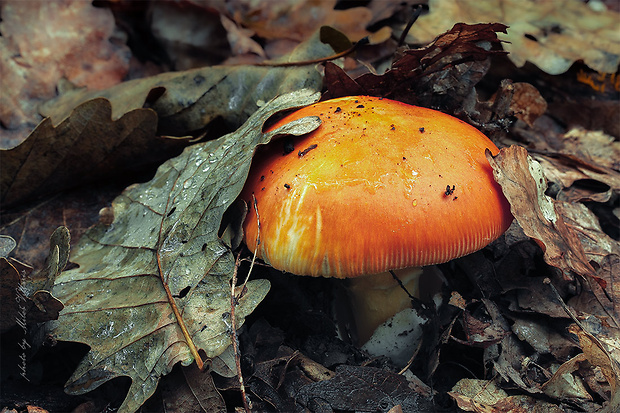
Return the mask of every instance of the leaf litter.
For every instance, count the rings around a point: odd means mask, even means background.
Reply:
[[[257,409],[286,411],[301,405],[312,411],[340,408],[361,409],[363,401],[351,399],[347,405],[340,397],[361,379],[370,398],[392,394],[394,404],[418,394],[433,398],[434,407],[451,407],[447,394],[465,411],[506,411],[517,409],[612,411],[617,405],[617,359],[618,243],[611,211],[618,192],[613,152],[608,150],[615,140],[598,136],[588,136],[592,131],[570,132],[555,120],[570,112],[560,112],[544,88],[549,79],[530,72],[529,87],[516,83],[481,84],[496,68],[484,61],[493,54],[480,51],[482,60],[463,63],[444,54],[445,62],[436,73],[425,73],[444,93],[423,95],[419,103],[437,106],[493,132],[501,147],[530,140],[530,161],[518,156],[502,159],[503,174],[518,176],[516,185],[504,187],[520,219],[505,236],[483,251],[431,269],[443,273],[454,305],[431,307],[431,322],[417,358],[406,373],[408,391],[398,395],[393,392],[394,367],[386,360],[372,359],[337,338],[330,308],[332,295],[337,295],[338,286],[325,280],[295,279],[258,267],[256,277],[269,279],[272,290],[240,335],[244,376],[253,405]],[[215,384],[226,395],[240,388],[229,349],[221,356],[229,360],[216,367]],[[478,377],[471,392],[453,385],[461,377]],[[390,77],[368,81],[379,96],[393,92],[394,88],[381,88],[381,81]],[[563,224],[555,225],[544,216],[552,210],[541,208],[550,203]],[[422,70],[407,62],[402,73],[416,77]],[[424,390],[411,375],[411,371],[432,385],[433,391]],[[171,407],[178,399],[167,390],[162,402]],[[447,48],[433,45],[425,53],[444,53]],[[546,111],[535,89],[539,89],[550,104]],[[375,386],[367,373],[382,379],[385,386]],[[540,171],[529,170],[533,158],[540,163]],[[255,317],[266,317],[279,327],[271,327]],[[110,226],[116,213],[107,212],[104,219]],[[537,187],[536,182],[545,177],[550,184]],[[461,26],[457,33],[471,33],[469,26]],[[414,81],[401,90],[416,90]],[[583,151],[574,152],[571,145],[582,145]],[[579,125],[582,119],[573,117],[572,126]],[[450,96],[458,91],[456,101],[451,103]],[[386,404],[386,409],[404,409]],[[494,121],[516,120],[515,124]],[[518,150],[509,147],[503,154]],[[482,96],[492,96],[484,103]]]

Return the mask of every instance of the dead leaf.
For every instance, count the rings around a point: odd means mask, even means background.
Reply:
[[[263,104],[278,95],[303,88],[319,90],[322,84],[322,74],[312,65],[294,67],[218,66],[194,69],[188,71],[164,73],[148,78],[132,80],[105,90],[92,92],[83,90],[71,91],[45,104],[42,108],[42,113],[52,119],[53,124],[57,125],[68,116],[75,107],[84,102],[97,97],[105,97],[112,103],[112,119],[117,120],[127,113],[139,108],[148,107],[157,113],[157,133],[161,135],[182,136],[203,132],[206,126],[216,118],[222,118],[227,127],[233,130],[238,127]],[[318,32],[294,49],[284,60],[289,62],[302,61],[333,55],[333,50],[330,45],[320,43]]]
[[[11,258],[0,258],[0,307],[1,315],[0,332],[3,332],[16,325],[23,329],[24,335],[29,325],[57,319],[59,313],[63,307],[62,303],[49,293],[57,275],[63,270],[67,262],[69,247],[68,231],[63,226],[55,230],[50,239],[49,255],[45,267],[33,275],[32,269]]]
[[[17,242],[17,246],[13,253],[18,259],[37,269],[43,268],[49,254],[47,238],[48,234],[41,229],[57,228],[61,225],[71,229],[71,241],[74,245],[89,227],[97,223],[101,219],[105,218],[99,215],[109,210],[102,205],[107,205],[124,189],[123,180],[116,181],[98,185],[87,185],[75,191],[71,191],[60,196],[56,196],[38,203],[31,204],[26,208],[21,208],[1,213],[0,233],[11,235]]]
[[[21,279],[19,271],[3,256],[0,260],[0,313],[3,317],[0,317],[0,332],[5,332],[14,326],[19,322],[25,327],[26,308],[20,308],[20,304],[26,301],[27,297],[21,288]]]
[[[223,398],[220,393],[216,389],[211,376],[208,371],[200,371],[195,364],[184,367],[178,366],[173,370],[171,374],[165,377],[161,384],[162,400],[162,412],[193,412],[198,413],[207,412],[226,412],[226,406]]]
[[[592,365],[600,367],[611,388],[611,398],[600,412],[608,413],[617,412],[620,408],[620,365],[617,360],[610,357],[609,352],[605,351],[597,342],[596,338],[590,334],[578,328],[574,328],[572,332],[578,335],[581,347],[583,349],[585,356]]]
[[[36,109],[41,102],[54,96],[59,79],[64,78],[76,85],[93,89],[103,89],[119,83],[129,70],[129,49],[116,38],[114,17],[109,9],[94,6],[87,2],[68,0],[61,2],[7,2],[2,4],[1,12],[2,16],[0,48],[1,88],[3,92],[0,96],[0,123],[9,130],[3,129],[3,139],[1,147],[8,148],[17,145],[29,130],[41,120]]]
[[[596,276],[595,271],[590,264],[574,231],[565,223],[563,210],[564,206],[562,202],[555,201],[545,195],[546,181],[539,164],[529,157],[525,148],[517,146],[500,149],[500,154],[494,157],[487,151],[487,158],[493,168],[496,181],[501,185],[503,191],[511,206],[511,212],[526,234],[535,240],[543,250],[545,261],[549,264],[565,272],[574,272],[583,276],[589,276],[600,282],[604,282]]]
[[[510,107],[515,116],[523,121],[530,126],[532,126],[535,120],[547,111],[547,103],[534,86],[528,83],[519,82],[513,83],[514,93],[513,98],[510,104]]]
[[[545,394],[556,399],[563,400],[568,399],[579,398],[588,400],[592,400],[580,378],[573,374],[579,367],[579,363],[583,362],[587,359],[583,354],[579,354],[561,365],[550,380],[543,384],[542,388]]]
[[[5,258],[7,258],[11,252],[12,251],[14,250],[17,245],[16,241],[10,236],[4,235],[0,235],[0,257]]]
[[[409,412],[426,410],[431,408],[431,404],[409,388],[407,380],[403,376],[378,368],[341,365],[336,370],[336,376],[332,379],[309,384],[301,388],[297,395],[297,402],[307,407],[315,399],[320,399],[328,404],[333,410],[378,411],[387,412],[395,406],[401,405],[403,410]]]
[[[256,41],[251,38],[254,34],[254,32],[237,26],[236,23],[229,19],[224,15],[220,15],[221,22],[227,33],[227,38],[231,48],[233,55],[237,55],[249,53],[253,53],[264,58],[267,57],[263,49]]]
[[[151,109],[138,109],[128,112],[116,121],[112,121],[110,102],[105,99],[99,98],[80,104],[62,123],[55,127],[49,118],[43,121],[22,144],[10,150],[0,151],[0,160],[3,166],[3,173],[0,182],[0,196],[4,208],[9,207],[36,197],[41,197],[70,188],[93,182],[104,177],[108,179],[137,171],[180,150],[188,144],[178,140],[164,140],[156,137],[157,115]]]
[[[466,411],[481,413],[525,412],[532,411],[550,413],[563,413],[564,411],[559,406],[527,396],[510,396],[492,381],[481,380],[477,379],[461,379],[448,394],[455,400],[460,408]]]
[[[505,391],[498,387],[491,381],[472,379],[461,379],[452,389],[448,394],[456,400],[459,407],[467,411],[482,412],[495,412],[492,406],[509,396]]]
[[[411,104],[429,107],[440,107],[453,111],[462,108],[463,101],[471,95],[473,88],[488,70],[489,63],[486,59],[491,55],[504,52],[493,50],[492,45],[499,45],[497,32],[506,31],[506,26],[499,24],[489,24],[467,25],[458,23],[450,30],[442,34],[426,47],[404,51],[401,57],[394,61],[391,68],[382,75],[367,73],[353,80],[341,69],[332,64],[326,64],[325,75],[325,83],[328,97],[332,98],[351,95],[365,95],[386,97]]]
[[[372,14],[370,10],[364,7],[356,7],[343,10],[334,10],[337,0],[307,1],[299,1],[257,2],[250,0],[234,0],[218,6],[222,14],[230,13],[237,23],[252,30],[260,37],[266,39],[290,39],[301,41],[306,39],[321,26],[327,25],[333,27],[347,35],[351,40],[356,41],[367,35],[366,27],[372,18]]]
[[[114,220],[111,225],[97,225],[82,237],[70,259],[80,267],[61,273],[52,292],[66,305],[58,320],[49,325],[50,333],[57,340],[84,342],[92,348],[67,383],[66,390],[72,394],[82,394],[115,377],[128,375],[133,380],[129,392],[119,411],[136,411],[154,391],[160,377],[169,373],[176,363],[191,364],[194,357],[180,325],[182,320],[196,348],[212,358],[223,352],[230,345],[230,285],[234,264],[231,249],[217,236],[223,214],[239,194],[246,178],[255,146],[279,134],[302,135],[319,126],[319,118],[305,118],[266,134],[262,133],[263,122],[279,111],[318,101],[318,94],[305,90],[280,97],[262,107],[237,131],[219,139],[187,148],[183,154],[164,163],[150,182],[131,186],[113,202]],[[270,284],[262,279],[247,283],[247,291],[238,301],[236,326],[240,327],[244,319],[266,295]],[[171,295],[182,319],[175,315],[166,288]]]
[[[601,73],[615,73],[620,62],[620,45],[617,28],[619,14],[610,10],[597,10],[590,5],[583,2],[570,0],[543,2],[532,0],[495,0],[482,2],[472,0],[455,2],[450,0],[429,0],[430,13],[422,16],[412,27],[407,38],[408,43],[428,43],[436,36],[449,28],[456,22],[472,23],[485,22],[500,22],[510,27],[506,34],[500,36],[509,57],[517,67],[522,67],[528,60],[546,72],[553,75],[564,73],[575,61],[582,60],[591,68]]]

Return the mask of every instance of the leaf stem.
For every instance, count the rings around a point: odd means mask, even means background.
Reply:
[[[159,253],[156,254],[158,267],[163,286],[167,296],[168,302],[169,302],[175,316],[178,324],[184,336],[186,343],[189,347],[190,351],[196,362],[198,367],[201,371],[204,369],[204,363],[188,331],[181,314],[178,308],[167,283],[163,277],[163,273]]]

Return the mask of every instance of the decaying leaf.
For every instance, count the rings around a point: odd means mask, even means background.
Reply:
[[[0,198],[5,208],[30,199],[43,196],[112,176],[118,176],[139,170],[149,164],[160,160],[172,153],[177,153],[187,144],[179,140],[161,139],[156,136],[157,114],[150,109],[136,109],[124,114],[121,118],[115,121],[111,119],[111,103],[102,97],[85,102],[74,109],[69,117],[55,127],[49,118],[45,119],[22,144],[12,149],[0,151],[0,161],[3,166],[3,173],[0,182]]]
[[[318,400],[325,402],[334,410],[377,411],[387,412],[395,406],[401,405],[403,411],[424,411],[432,407],[430,402],[424,399],[410,388],[407,379],[400,375],[376,368],[341,365],[336,370],[336,376],[331,379],[309,384],[301,388],[297,395],[297,401],[306,407],[310,406]]]
[[[52,291],[66,305],[58,320],[50,324],[50,334],[58,340],[84,342],[92,348],[68,382],[66,389],[71,394],[82,394],[115,377],[128,375],[133,380],[129,392],[119,411],[135,411],[154,391],[160,377],[169,373],[176,363],[189,364],[194,360],[190,345],[212,357],[222,353],[230,343],[230,283],[235,263],[232,252],[218,235],[223,214],[239,194],[246,178],[255,146],[269,141],[271,137],[280,134],[302,135],[318,127],[320,120],[312,117],[299,120],[267,134],[262,133],[263,122],[278,111],[309,104],[318,100],[318,94],[305,90],[282,96],[263,106],[238,130],[219,139],[187,148],[181,155],[164,163],[150,182],[129,187],[113,203],[113,223],[97,225],[81,238],[71,259],[80,267],[61,273]],[[265,296],[269,288],[267,280],[250,281],[235,310],[237,327]],[[192,342],[187,341],[182,330],[183,323]]]
[[[561,365],[550,380],[543,384],[543,391],[549,396],[561,400],[579,398],[588,400],[592,400],[583,383],[580,379],[572,373],[579,368],[579,363],[584,362],[587,358],[581,353]]]
[[[367,73],[353,80],[343,70],[332,64],[326,64],[325,81],[329,97],[337,97],[351,95],[366,95],[386,97],[408,103],[429,107],[441,107],[451,110],[460,109],[464,100],[470,96],[473,88],[488,70],[488,57],[493,54],[504,53],[491,47],[499,44],[497,33],[505,31],[507,27],[501,24],[480,24],[468,25],[458,23],[450,30],[442,34],[426,47],[404,51],[401,57],[395,60],[389,70],[382,75]]]
[[[282,38],[300,41],[305,39],[319,27],[323,25],[330,25],[341,31],[355,41],[369,34],[365,29],[373,16],[370,10],[364,7],[356,7],[343,10],[334,10],[337,0],[258,2],[247,0],[234,0],[227,2],[223,5],[213,5],[219,8],[222,13],[231,13],[236,22],[252,30],[260,37],[267,39]]]
[[[534,86],[528,83],[518,82],[513,84],[514,94],[512,101],[510,103],[510,107],[517,118],[522,120],[528,125],[532,126],[535,120],[546,112],[547,108],[547,103]]]
[[[511,205],[511,212],[526,234],[535,240],[544,251],[545,262],[565,272],[574,272],[583,276],[588,276],[602,282],[596,275],[585,254],[577,236],[571,228],[567,226],[563,217],[563,203],[553,200],[545,195],[546,183],[539,164],[529,157],[525,148],[517,146],[502,149],[494,158],[487,150],[487,158],[494,170],[494,175]]]
[[[481,413],[520,412],[533,411],[551,413],[560,413],[565,412],[560,407],[548,402],[542,401],[529,396],[510,396],[492,381],[481,380],[477,379],[462,379],[456,384],[448,394],[455,400],[460,408],[466,411]]]
[[[600,368],[611,389],[611,398],[600,412],[608,413],[617,412],[620,407],[620,365],[618,359],[612,358],[609,353],[592,334],[579,329],[575,326],[572,331],[579,337],[580,345],[584,352],[585,357],[591,364]],[[617,340],[615,350],[618,350]]]
[[[582,60],[593,69],[605,73],[616,73],[620,60],[620,36],[617,29],[619,16],[616,12],[609,10],[598,10],[582,1],[562,0],[543,2],[532,0],[497,0],[487,1],[463,0],[459,1],[443,0],[429,0],[430,14],[422,16],[410,30],[407,40],[413,43],[428,43],[436,36],[448,29],[456,22],[472,23],[485,22],[502,22],[510,27],[506,34],[499,36],[504,42],[504,48],[510,53],[509,57],[518,67],[523,66],[528,60],[549,74],[562,74],[577,60]]]
[[[79,104],[96,97],[105,97],[112,103],[112,119],[117,120],[126,113],[139,108],[148,107],[156,112],[158,119],[157,132],[164,135],[183,136],[202,131],[213,120],[221,116],[227,127],[234,130],[246,120],[260,105],[276,96],[303,88],[319,90],[322,84],[322,74],[312,65],[293,67],[264,67],[239,65],[241,66],[216,66],[194,69],[186,71],[165,73],[148,78],[132,80],[102,91],[75,90],[67,93],[45,104],[42,109],[43,116],[50,116],[56,126]],[[304,61],[333,55],[332,46],[320,42],[318,31],[282,60],[289,62]]]
[[[179,412],[221,412],[226,411],[226,405],[224,400],[215,387],[209,371],[202,371],[194,364],[187,366],[173,369],[172,373],[164,378],[161,385],[162,403],[163,407],[160,411]]]
[[[16,324],[26,332],[28,325],[57,319],[64,305],[50,293],[53,284],[56,277],[64,268],[67,262],[69,251],[69,234],[67,228],[61,227],[56,229],[50,238],[50,244],[49,253],[45,267],[33,275],[32,269],[11,258],[0,258],[0,311],[2,315],[0,325],[0,331],[4,332]]]
[[[3,207],[8,207],[25,200],[85,184],[102,177],[121,176],[176,153],[187,143],[174,139],[160,139],[158,135],[184,136],[201,131],[213,120],[220,116],[230,129],[235,129],[262,104],[277,95],[302,88],[321,89],[322,76],[313,65],[296,67],[216,66],[181,72],[166,73],[153,77],[126,82],[102,91],[74,90],[48,103],[44,112],[47,116],[22,144],[10,150],[0,152],[3,169],[0,192]],[[318,33],[301,45],[286,58],[290,61],[304,60],[327,56],[333,53],[332,46],[320,42]]]

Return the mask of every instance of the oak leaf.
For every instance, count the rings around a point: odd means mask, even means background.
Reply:
[[[150,182],[130,186],[113,201],[113,221],[96,225],[80,239],[70,260],[80,267],[61,273],[57,278],[52,293],[66,305],[58,320],[49,324],[49,333],[58,340],[83,342],[92,348],[67,383],[66,390],[72,394],[82,394],[117,376],[129,376],[133,381],[119,412],[136,411],[154,391],[161,376],[169,373],[176,363],[191,364],[200,350],[209,358],[221,354],[230,344],[231,312],[230,283],[234,268],[234,258],[230,247],[219,234],[223,214],[235,200],[244,185],[256,145],[268,142],[273,136],[285,134],[301,135],[313,130],[321,123],[317,117],[304,118],[268,133],[262,133],[263,123],[272,115],[280,111],[309,104],[318,100],[318,93],[302,90],[275,99],[262,107],[237,131],[216,140],[186,148],[181,155],[164,163]],[[236,325],[240,326],[245,318],[266,295],[270,284],[264,280],[249,281],[235,309]]]

